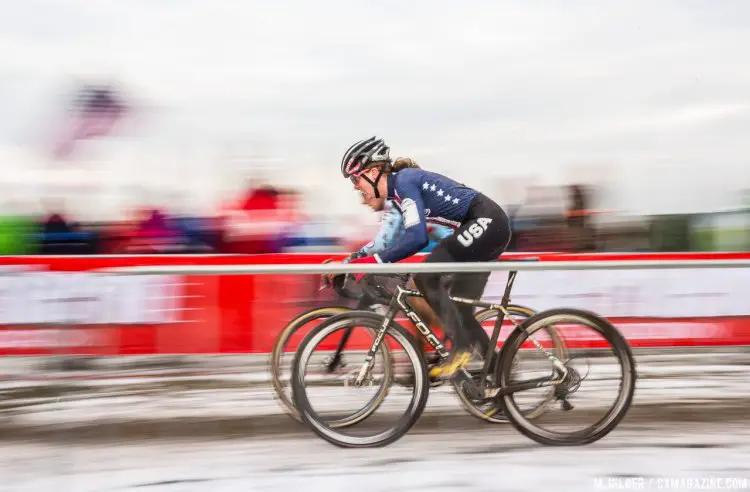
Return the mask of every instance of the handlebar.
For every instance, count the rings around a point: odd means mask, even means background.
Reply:
[[[387,289],[382,283],[377,281],[374,277],[383,277],[396,279],[403,283],[407,282],[410,276],[409,274],[392,274],[371,274],[365,275],[361,281],[357,284],[361,289],[361,294],[357,294],[351,287],[352,283],[352,277],[348,274],[340,274],[333,277],[332,288],[341,296],[349,299],[358,300],[367,299],[369,304],[389,304],[394,294]]]

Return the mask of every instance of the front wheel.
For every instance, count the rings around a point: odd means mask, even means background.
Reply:
[[[629,409],[634,395],[636,378],[636,365],[628,343],[618,330],[605,319],[593,313],[577,309],[562,308],[541,312],[529,318],[509,336],[501,350],[496,376],[499,389],[498,402],[513,426],[524,435],[541,444],[562,446],[585,445],[601,439],[614,429],[624,417]],[[595,423],[579,430],[560,430],[556,427],[563,423],[560,413],[546,412],[542,418],[530,419],[523,409],[524,396],[537,389],[551,389],[566,417],[575,409],[577,416],[571,419],[574,424],[582,417],[597,416]],[[558,363],[540,350],[534,341],[544,346],[542,333],[552,328],[565,340],[569,355]],[[538,352],[540,359],[528,369],[536,373],[536,377],[520,376],[514,357],[523,352]],[[611,391],[613,403],[607,405],[606,381],[615,375],[622,378]],[[581,404],[582,389],[589,389],[593,402]],[[601,376],[589,377],[591,368],[601,372]],[[582,362],[589,359],[593,361],[586,369]],[[614,360],[607,361],[603,358],[611,353]]]
[[[428,398],[429,384],[424,356],[409,331],[393,321],[383,333],[384,316],[365,311],[354,311],[333,317],[312,329],[301,343],[293,361],[291,382],[293,402],[303,420],[317,435],[336,446],[348,448],[361,448],[385,446],[399,439],[409,431],[423,411]],[[368,383],[378,384],[373,374],[377,362],[374,358],[371,364],[366,363],[367,348],[375,347],[376,355],[384,347],[386,353],[403,353],[410,364],[414,375],[414,384],[409,387],[397,386],[387,392],[389,401],[384,411],[367,417],[367,421],[357,426],[338,427],[330,424],[338,420],[337,415],[351,413],[338,408],[368,390]],[[331,346],[336,342],[325,342],[328,337],[336,338],[338,333],[361,328],[371,337],[359,356],[350,358],[351,371],[340,387],[334,387],[335,383],[323,383],[306,380],[307,369],[319,347]],[[393,382],[393,377],[386,377],[381,384],[388,385]],[[400,403],[406,408],[401,411],[392,409]],[[390,371],[389,361],[384,361],[384,371]],[[363,384],[354,384],[361,375]],[[344,395],[344,391],[351,391],[352,396]],[[315,392],[321,393],[321,398],[317,400]],[[382,425],[385,429],[377,430]],[[357,335],[357,340],[363,339]]]

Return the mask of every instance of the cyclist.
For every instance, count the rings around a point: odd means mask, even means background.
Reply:
[[[435,222],[456,228],[456,233],[442,240],[426,258],[425,262],[468,262],[496,260],[505,250],[510,240],[511,232],[508,217],[501,207],[485,195],[445,176],[416,168],[399,169],[394,166],[389,154],[390,149],[383,139],[373,137],[356,143],[344,153],[341,164],[341,172],[363,196],[364,201],[375,211],[383,210],[386,201],[391,200],[399,209],[403,218],[405,232],[395,243],[375,254],[353,259],[349,263],[388,263],[400,261],[418,252],[428,244],[427,222]],[[442,283],[440,273],[423,273],[414,276],[415,282],[429,304],[437,313],[442,325],[450,335],[453,342],[453,349],[447,361],[430,369],[430,378],[447,378],[472,361],[472,348],[479,350],[482,357],[487,353],[489,338],[473,315],[471,306],[458,306],[452,302],[448,291]],[[481,298],[489,276],[489,272],[455,274],[450,294],[468,298]],[[365,274],[354,274],[358,281]]]

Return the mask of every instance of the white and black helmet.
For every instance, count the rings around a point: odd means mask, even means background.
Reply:
[[[390,149],[383,139],[372,137],[371,138],[357,142],[346,151],[341,162],[341,169],[343,176],[347,178],[361,174],[365,170],[374,162],[392,162],[389,155]]]

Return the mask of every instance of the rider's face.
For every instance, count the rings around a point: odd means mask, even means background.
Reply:
[[[376,198],[372,184],[365,179],[364,176],[368,177],[370,181],[374,182],[379,172],[378,168],[373,168],[366,171],[360,176],[352,176],[351,179],[355,190],[361,193],[362,203],[370,207],[375,211],[380,211],[383,209],[385,200],[383,191],[381,189],[380,198]],[[380,182],[384,181],[382,176]]]

